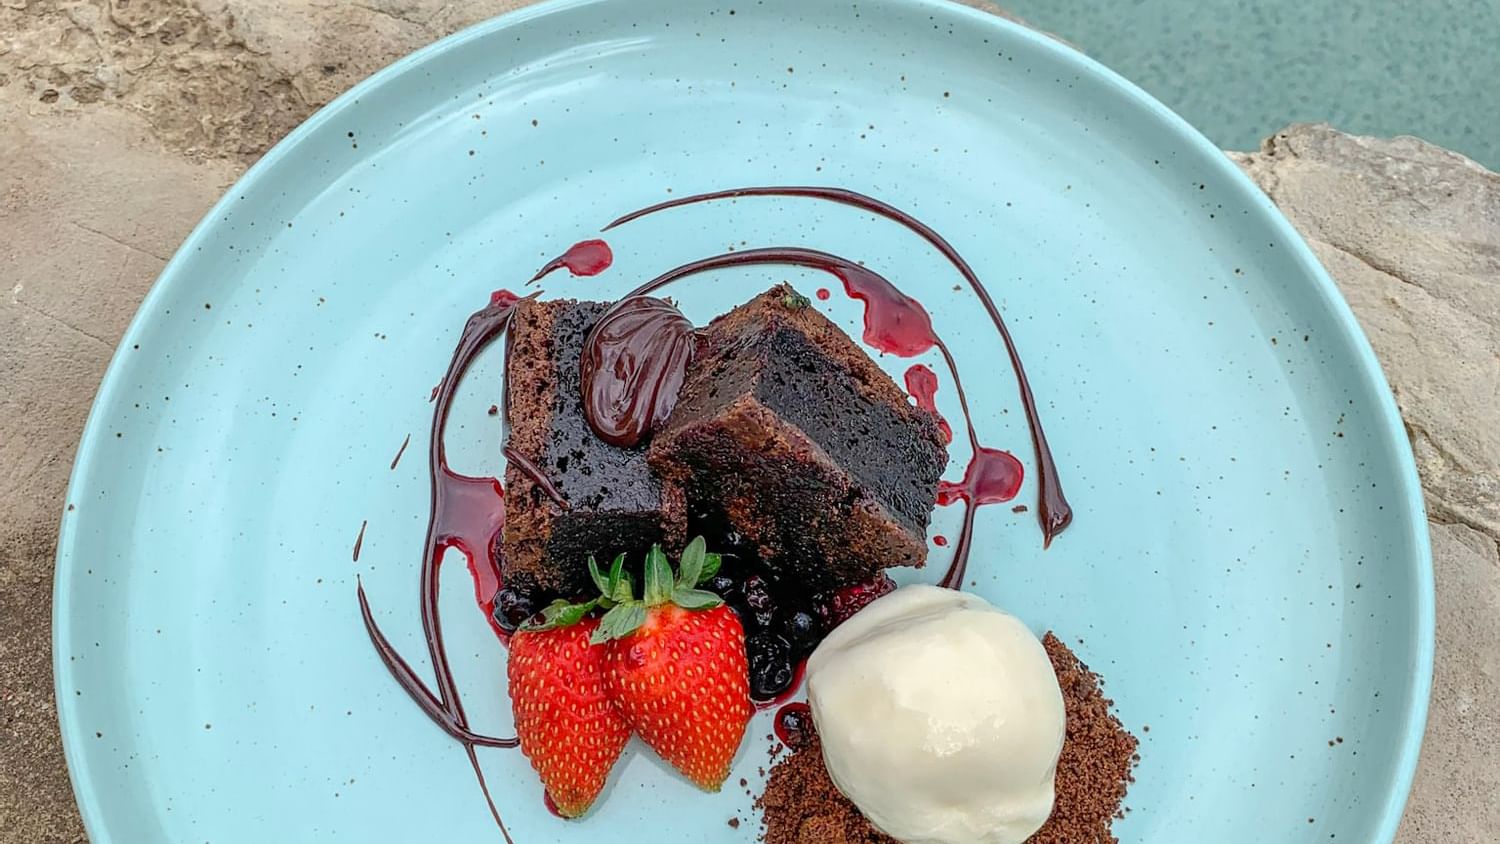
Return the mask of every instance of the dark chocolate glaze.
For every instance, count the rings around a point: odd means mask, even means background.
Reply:
[[[599,438],[617,447],[628,448],[638,445],[645,436],[665,422],[676,404],[694,350],[693,325],[675,306],[661,299],[634,294],[615,303],[597,322],[588,335],[581,355],[581,374],[585,416]]]
[[[410,443],[411,436],[408,434],[390,463],[390,469],[395,470]]]
[[[813,198],[848,205],[896,222],[920,236],[936,249],[957,269],[984,307],[1005,345],[1011,366],[1016,376],[1023,408],[1026,415],[1038,464],[1038,516],[1046,546],[1071,523],[1072,511],[1063,492],[1054,459],[1043,428],[1032,389],[1026,376],[1019,352],[998,308],[977,275],[951,244],[933,229],[905,212],[875,198],[846,189],[816,186],[762,186],[723,190],[675,198],[631,212],[604,226],[606,231],[622,224],[659,211],[712,200],[762,196],[780,196]]]
[[[938,381],[935,373],[924,364],[914,364],[906,370],[903,377],[905,388],[915,401],[917,406],[933,415],[937,422],[946,442],[951,443],[953,435],[951,427],[938,411],[936,404],[936,393],[938,389]]]
[[[518,451],[508,445],[502,448],[502,453],[505,458],[516,465],[517,469],[533,481],[543,492],[563,509],[570,509],[570,504],[561,494],[549,478],[531,461]]]
[[[352,549],[352,561],[358,562],[360,555],[365,532],[368,524],[367,520],[363,520]]]

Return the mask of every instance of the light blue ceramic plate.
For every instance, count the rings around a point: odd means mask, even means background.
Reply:
[[[1032,514],[983,508],[973,577],[977,591],[1069,641],[1106,680],[1124,721],[1142,737],[1141,762],[1117,833],[1127,842],[1389,842],[1409,786],[1424,719],[1432,657],[1432,579],[1419,489],[1398,416],[1371,352],[1331,282],[1269,202],[1197,133],[1125,81],[1054,41],[974,11],[928,0],[553,2],[474,28],[393,65],[309,120],[237,184],[181,248],[131,325],[102,387],[79,452],[60,541],[56,594],[56,677],[63,735],[82,812],[94,842],[498,841],[462,751],[419,713],[371,652],[354,597],[357,574],[396,646],[418,655],[417,568],[428,495],[423,458],[431,389],[469,312],[620,212],[687,192],[753,184],[824,184],[859,189],[914,212],[948,236],[996,292],[1026,359],[1078,518],[1045,553]],[[548,294],[610,299],[664,268],[730,247],[798,243],[862,258],[924,301],[967,372],[983,437],[1032,462],[1013,382],[993,333],[951,269],[916,236],[859,212],[801,200],[759,199],[677,210],[614,232],[615,268],[596,279],[548,278]],[[589,819],[567,824],[544,812],[539,784],[518,753],[485,750],[481,758],[516,842],[753,840],[770,716],[759,716],[723,794],[703,796],[633,747]],[[510,730],[501,648],[476,610],[464,566],[447,567],[443,603],[449,646],[475,727],[500,735]],[[498,474],[500,369],[495,348],[468,378],[448,438],[455,467]],[[728,272],[675,289],[689,315],[704,320],[785,277],[809,293],[829,280],[796,271]],[[819,306],[853,330],[860,312],[839,294]],[[955,509],[939,511],[933,533],[954,535]],[[394,471],[389,463],[408,433],[415,445]],[[363,556],[351,563],[351,544],[365,521]],[[945,380],[940,407],[959,417]]]

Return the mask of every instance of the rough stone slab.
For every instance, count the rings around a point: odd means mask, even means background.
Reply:
[[[1500,832],[1500,780],[1500,694],[1500,556],[1493,538],[1460,524],[1433,524],[1431,528],[1438,595],[1437,650],[1434,697],[1418,774],[1396,844],[1426,844],[1494,841]]]
[[[413,49],[526,0],[363,0],[359,4],[302,0],[0,0],[0,523],[0,843],[83,842],[57,738],[49,654],[52,555],[68,472],[85,416],[110,352],[159,268],[220,193],[259,155],[313,111],[363,77]],[[1386,368],[1414,441],[1432,514],[1439,598],[1439,663],[1427,745],[1400,844],[1491,841],[1500,829],[1497,658],[1500,653],[1497,476],[1500,429],[1500,204],[1497,177],[1465,159],[1413,139],[1380,140],[1345,136],[1326,127],[1297,126],[1276,135],[1257,153],[1234,155],[1301,229],[1352,303]]]

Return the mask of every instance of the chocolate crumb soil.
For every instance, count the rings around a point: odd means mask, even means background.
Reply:
[[[1122,815],[1121,805],[1130,782],[1137,749],[1137,741],[1110,712],[1112,701],[1103,696],[1098,677],[1062,642],[1049,632],[1042,641],[1059,681],[1065,702],[1066,734],[1056,776],[1056,800],[1051,818],[1026,844],[1117,844],[1109,826],[1113,819]],[[773,766],[765,792],[754,804],[763,812],[762,840],[767,844],[900,844],[878,830],[835,787],[824,768],[819,741],[810,731],[806,742]]]

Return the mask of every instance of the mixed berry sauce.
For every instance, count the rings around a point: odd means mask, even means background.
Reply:
[[[527,283],[534,283],[555,270],[565,268],[574,276],[594,276],[603,272],[613,264],[613,252],[605,240],[593,239],[576,243],[562,254],[548,262]]]

